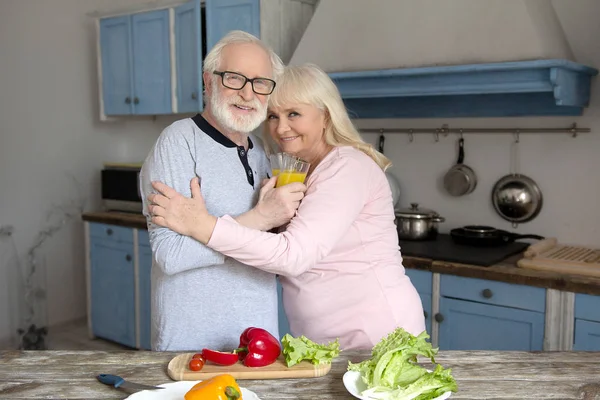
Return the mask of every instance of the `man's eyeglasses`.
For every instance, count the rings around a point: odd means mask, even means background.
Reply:
[[[272,93],[275,87],[276,82],[270,79],[257,77],[251,79],[241,74],[229,71],[219,72],[221,71],[214,71],[213,74],[221,76],[223,86],[231,89],[238,90],[242,89],[247,84],[245,83],[250,82],[252,86],[252,90],[257,94],[264,95],[268,95]]]

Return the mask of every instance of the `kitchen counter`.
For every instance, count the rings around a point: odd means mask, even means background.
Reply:
[[[147,229],[147,222],[145,216],[140,213],[134,213],[110,211],[100,211],[98,212],[89,212],[82,214],[82,220],[92,222],[128,227],[140,229]]]
[[[441,351],[435,359],[442,365],[451,368],[459,388],[459,392],[452,395],[452,399],[479,399],[490,398],[515,399],[596,399],[600,394],[600,366],[598,353],[570,352]],[[20,400],[25,399],[124,399],[128,394],[99,383],[94,377],[100,373],[116,374],[135,382],[150,384],[159,384],[171,382],[166,373],[167,364],[176,353],[133,351],[0,351],[0,399]],[[287,399],[308,400],[350,400],[354,398],[344,389],[341,376],[346,371],[348,360],[356,362],[368,357],[370,352],[342,352],[341,356],[334,360],[330,374],[320,378],[263,380],[238,380],[239,385],[253,391],[263,400]]]
[[[415,257],[403,257],[405,267],[429,271],[444,274],[448,274],[466,277],[485,279],[517,284],[521,284],[570,292],[600,295],[600,278],[566,274],[519,268],[516,263],[522,256],[517,255],[508,258],[497,264],[487,267],[455,263]],[[117,212],[92,212],[81,215],[84,221],[104,223],[140,229],[147,229],[145,217],[141,214]]]

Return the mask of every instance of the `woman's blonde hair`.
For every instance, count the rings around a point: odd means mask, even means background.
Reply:
[[[364,153],[374,160],[384,171],[391,165],[391,161],[381,153],[376,150],[369,144],[364,141],[350,119],[340,94],[336,86],[329,76],[320,68],[312,63],[298,66],[289,66],[285,67],[277,82],[275,89],[269,99],[269,107],[277,108],[285,107],[291,103],[310,104],[325,112],[326,116],[326,123],[324,135],[326,143],[332,146],[351,146]],[[267,150],[273,152],[273,143],[267,131],[265,131],[265,139]]]

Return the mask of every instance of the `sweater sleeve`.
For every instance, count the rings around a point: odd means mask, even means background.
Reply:
[[[144,164],[140,176],[140,187],[143,203],[143,212],[147,219],[151,247],[156,263],[164,273],[170,275],[197,268],[220,264],[224,264],[224,256],[209,248],[192,238],[177,233],[167,228],[161,227],[150,222],[150,216],[148,212],[148,196],[155,191],[151,185],[151,181],[159,181],[171,187],[184,196],[191,197],[190,181],[196,174],[196,164],[191,151],[191,144],[184,138],[190,135],[170,126],[162,133]]]
[[[256,267],[262,270],[287,276],[297,276],[308,270],[327,255],[343,236],[355,221],[366,203],[369,195],[369,175],[371,170],[355,158],[337,158],[313,175],[308,183],[308,189],[295,217],[290,222],[285,232],[276,234],[250,229],[238,224],[231,216],[219,217],[208,246],[243,263]]]

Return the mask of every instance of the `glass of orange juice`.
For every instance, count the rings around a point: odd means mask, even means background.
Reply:
[[[272,176],[276,176],[280,173],[281,167],[283,163],[283,154],[285,153],[275,153],[277,154],[272,154],[269,156],[270,160],[270,163],[272,171]]]
[[[296,157],[287,155],[289,156],[283,158],[283,162],[279,171],[277,180],[276,187],[280,187],[293,182],[297,182],[304,183],[310,166],[310,164]]]

